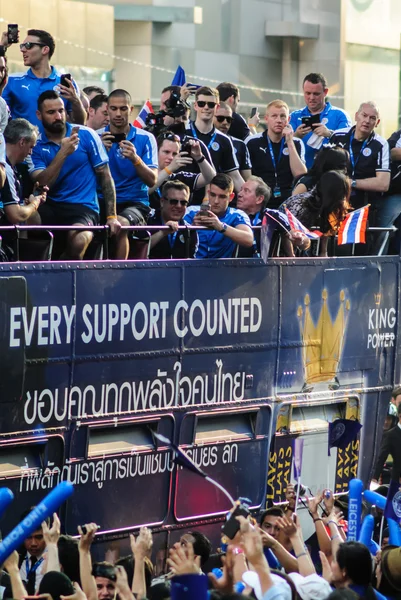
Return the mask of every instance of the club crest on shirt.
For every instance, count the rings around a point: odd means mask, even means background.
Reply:
[[[336,423],[333,428],[332,430],[331,437],[332,441],[338,441],[344,433],[345,431],[345,425],[342,423]]]
[[[321,124],[326,125],[328,122],[328,118],[324,117],[321,121]]]
[[[283,155],[287,155],[285,156],[289,155],[289,150],[287,147],[283,149]]]
[[[370,156],[372,152],[370,148],[365,148],[363,151],[363,155],[366,157]]]
[[[213,142],[211,146],[211,147],[214,151],[218,151],[220,148],[220,146],[218,142]]]

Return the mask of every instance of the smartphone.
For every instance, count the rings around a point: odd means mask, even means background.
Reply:
[[[68,87],[66,80],[71,81],[71,74],[67,73],[68,74],[62,74],[60,78],[60,85],[67,87]]]
[[[208,213],[206,212],[210,211],[210,204],[209,202],[205,202],[200,205],[199,213]]]
[[[187,152],[189,157],[190,155],[191,157],[191,145],[189,141],[186,141],[181,147],[181,152]]]
[[[11,44],[16,43],[19,41],[18,28],[18,24],[10,24],[9,23],[7,32],[8,38],[8,43]]]
[[[250,514],[250,513],[246,506],[240,503],[236,508],[231,514],[229,518],[221,528],[223,534],[228,538],[232,540],[240,528],[240,524],[236,517],[240,516],[244,516],[246,519]]]
[[[303,117],[301,118],[302,124],[303,125],[309,127],[313,128],[312,127],[313,124],[320,123],[320,114],[315,115]]]
[[[43,194],[44,190],[44,186],[39,186],[34,190],[33,194],[36,198],[36,196],[41,196]]]
[[[251,118],[255,116],[258,110],[258,108],[257,107],[253,107],[251,110]]]
[[[118,134],[114,134],[113,144],[114,143],[119,143],[124,140],[126,140],[126,134],[124,133],[116,133]]]

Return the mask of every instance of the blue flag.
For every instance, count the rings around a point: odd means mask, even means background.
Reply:
[[[180,86],[180,87],[186,83],[186,78],[184,69],[179,65],[172,81],[171,85],[175,85]]]
[[[293,439],[293,463],[294,479],[300,479],[302,467],[303,447],[304,443],[304,439],[299,438]]]
[[[207,477],[207,474],[198,467],[195,463],[185,452],[180,449],[173,443],[169,439],[162,435],[155,432],[152,432],[155,438],[164,444],[171,447],[174,454],[173,460],[177,464],[205,478]]]
[[[287,216],[281,211],[273,209],[265,209],[264,216],[262,221],[261,236],[261,256],[265,263],[270,254],[270,249],[274,238],[274,234],[276,231],[283,232],[290,232],[291,230]]]
[[[384,516],[388,519],[392,519],[397,522],[400,522],[401,516],[401,498],[400,483],[394,480],[391,480],[387,496],[386,504],[384,510]]]
[[[345,449],[349,443],[355,440],[362,426],[358,421],[347,419],[337,419],[329,424],[328,441],[328,454],[330,457],[330,448],[337,447],[341,449]]]

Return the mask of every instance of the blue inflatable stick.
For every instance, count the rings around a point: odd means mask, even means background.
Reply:
[[[386,502],[386,497],[382,496],[382,495],[377,493],[370,490],[365,490],[363,495],[364,495],[365,500],[371,504],[377,506],[379,509],[384,510]]]
[[[18,547],[22,544],[25,539],[33,532],[38,529],[43,521],[54,513],[65,500],[73,493],[74,489],[73,485],[66,481],[61,483],[46,496],[6,537],[0,544],[0,564]]]
[[[373,532],[374,526],[374,519],[373,515],[367,515],[363,520],[358,541],[369,547],[371,540]]]
[[[348,518],[348,532],[347,539],[350,541],[358,541],[361,524],[362,495],[363,489],[363,484],[361,480],[357,479],[352,479],[349,484],[349,495]]]
[[[399,546],[401,546],[401,531],[398,522],[390,518],[387,518],[387,523],[389,531],[389,544]]]
[[[0,517],[6,509],[13,500],[14,499],[14,495],[10,489],[6,488],[0,488]]]

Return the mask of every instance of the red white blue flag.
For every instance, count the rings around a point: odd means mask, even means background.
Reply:
[[[322,233],[318,231],[311,231],[306,228],[286,207],[285,209],[292,232],[293,231],[299,231],[303,233],[310,239],[317,239],[321,237]]]
[[[154,111],[151,102],[147,100],[139,113],[136,118],[133,124],[135,127],[140,128],[144,128],[146,123],[146,119],[149,113],[154,113]]]
[[[359,243],[366,243],[366,230],[370,204],[359,209],[349,213],[341,224],[338,234],[338,245],[350,243],[352,244]]]

